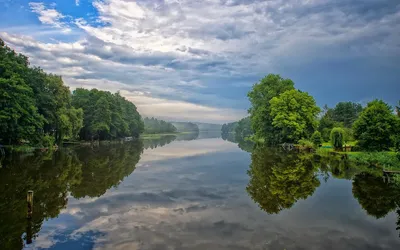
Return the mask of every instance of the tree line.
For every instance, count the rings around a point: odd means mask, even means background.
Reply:
[[[240,121],[224,124],[222,125],[221,132],[223,136],[225,136],[231,133],[235,133],[236,136],[240,138],[244,138],[252,135],[253,134],[253,130],[252,130],[250,117],[246,117],[239,120]]]
[[[145,130],[144,128],[145,133],[151,134],[162,133],[174,133],[178,130],[177,129],[172,123],[157,119],[153,117],[151,118],[146,118],[148,117],[144,118],[144,124]]]
[[[394,109],[382,100],[373,100],[364,107],[358,103],[348,102],[341,102],[331,109],[325,105],[321,110],[317,105],[314,98],[306,92],[296,89],[293,81],[274,74],[269,74],[254,85],[248,93],[248,97],[251,103],[249,111],[248,123],[242,120],[234,123],[224,124],[221,130],[223,134],[235,131],[239,135],[248,133],[241,132],[241,128],[250,125],[254,140],[262,140],[266,144],[272,146],[284,143],[298,143],[311,140],[318,145],[325,141],[330,141],[335,148],[341,148],[347,141],[356,141],[358,149],[368,151],[382,151],[394,148],[398,151],[400,147],[400,104]],[[240,123],[247,124],[239,127]]]
[[[37,146],[48,146],[61,143],[63,139],[77,139],[86,140],[101,139],[111,139],[129,136],[136,137],[144,130],[144,124],[134,104],[128,101],[117,93],[113,94],[109,92],[95,89],[90,90],[79,88],[72,93],[63,82],[60,76],[46,73],[40,67],[30,67],[29,60],[25,55],[17,53],[9,47],[0,38],[0,143],[9,145],[25,143]]]

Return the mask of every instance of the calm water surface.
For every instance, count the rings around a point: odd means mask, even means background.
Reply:
[[[253,146],[247,143],[236,143],[221,139],[218,134],[209,133],[197,135],[168,136],[161,139],[94,147],[66,148],[52,155],[15,155],[3,160],[0,170],[0,249],[235,249],[400,249],[399,227],[400,221],[400,189],[396,182],[384,182],[380,172],[363,167],[354,166],[345,159],[283,153],[276,150]],[[33,220],[27,220],[26,193],[29,189],[34,191]]]

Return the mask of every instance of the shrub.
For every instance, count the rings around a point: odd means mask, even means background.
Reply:
[[[344,132],[343,128],[333,128],[330,135],[331,143],[335,150],[340,149],[342,149],[344,142],[345,130]]]
[[[48,134],[47,134],[43,137],[42,142],[42,146],[46,148],[50,148],[50,149],[54,146],[55,142],[55,140],[54,136],[52,136]]]
[[[319,147],[320,144],[321,146],[322,141],[322,137],[320,132],[319,131],[315,131],[312,136],[311,139],[311,140],[315,147]]]
[[[321,135],[322,133],[322,137],[324,141],[324,142],[328,142],[330,141],[330,137],[331,129],[329,128],[325,128],[323,129]]]
[[[304,139],[302,139],[298,141],[298,143],[301,147],[301,149],[305,150],[309,150],[314,148],[314,146],[313,142],[309,141],[311,140]]]

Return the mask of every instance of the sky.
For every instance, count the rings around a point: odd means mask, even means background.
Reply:
[[[400,98],[400,0],[203,0],[48,0],[35,2],[27,0],[0,0],[0,37],[12,48],[28,56],[32,65],[43,67],[45,71],[62,75],[64,81],[72,90],[79,87],[100,89],[120,93],[135,104],[142,116],[152,116],[168,120],[222,123],[234,121],[246,116],[250,105],[246,94],[254,84],[271,72],[294,80],[296,88],[313,95],[318,105],[332,106],[341,101],[351,101],[364,103],[379,97],[393,106]]]

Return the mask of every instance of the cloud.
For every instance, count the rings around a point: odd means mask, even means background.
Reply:
[[[65,25],[66,24],[61,21],[66,18],[66,17],[53,8],[46,8],[44,4],[40,2],[30,2],[29,5],[31,9],[34,13],[38,14],[38,17],[41,22],[41,23],[46,24],[52,26],[56,28],[62,29],[63,32],[67,33],[71,32],[71,29]]]
[[[144,103],[138,106],[145,115],[162,116],[179,120],[198,118],[203,121],[221,122],[243,117],[249,104],[245,96],[252,84],[268,73],[275,72],[287,77],[300,79],[298,86],[304,90],[317,93],[317,102],[341,97],[330,98],[335,92],[327,97],[323,90],[330,86],[338,86],[333,77],[343,75],[340,86],[350,86],[357,99],[369,98],[377,92],[373,87],[365,88],[364,84],[373,85],[373,80],[365,81],[357,71],[347,67],[348,71],[328,65],[314,73],[301,73],[328,63],[355,67],[359,65],[369,69],[388,69],[391,78],[385,81],[380,89],[382,97],[393,98],[393,91],[387,91],[396,87],[395,78],[399,73],[400,36],[398,32],[400,19],[400,4],[397,0],[367,1],[325,0],[319,1],[276,0],[272,1],[246,0],[209,0],[205,1],[175,0],[141,0],[135,1],[113,0],[94,0],[93,5],[95,16],[66,16],[63,10],[40,3],[30,3],[31,8],[37,15],[42,24],[57,30],[69,29],[80,34],[69,40],[62,38],[44,41],[43,36],[32,32],[29,37],[21,36],[19,30],[11,29],[0,35],[12,46],[29,55],[32,63],[52,72],[63,75],[66,83],[73,87],[85,85],[114,91],[120,89],[133,101]],[[320,72],[327,72],[324,83],[304,79],[310,79]],[[388,76],[386,72],[363,70],[368,74]],[[47,38],[55,37],[53,33],[47,32]],[[353,90],[364,88],[362,93]],[[367,80],[380,78],[368,76]],[[137,92],[146,94],[137,96]],[[152,106],[151,101],[158,102]]]
[[[81,5],[80,4],[80,0],[75,0],[76,7],[77,6]]]

